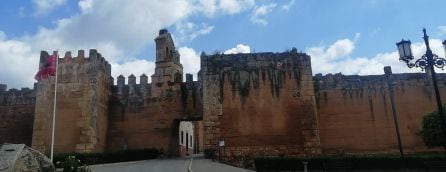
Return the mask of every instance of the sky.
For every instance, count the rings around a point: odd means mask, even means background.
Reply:
[[[61,55],[70,50],[77,57],[77,50],[97,49],[112,66],[112,74],[114,78],[121,74],[127,77],[131,74],[138,76],[144,73],[149,76],[154,72],[155,47],[154,40],[160,29],[167,28],[172,35],[184,69],[184,73],[196,74],[199,70],[201,52],[208,54],[219,52],[226,53],[281,52],[295,48],[311,56],[313,74],[341,73],[347,75],[383,75],[383,66],[392,66],[393,73],[414,72],[421,72],[421,69],[410,69],[403,63],[399,61],[395,43],[403,39],[411,39],[414,56],[419,58],[425,51],[421,29],[426,28],[429,35],[432,51],[442,57],[446,55],[441,43],[446,37],[446,18],[443,13],[446,1],[442,0],[338,0],[334,1],[320,0],[130,0],[3,0],[0,6],[0,83],[7,84],[9,88],[33,87],[34,76],[38,69],[39,54],[41,50],[51,52],[58,49]]]

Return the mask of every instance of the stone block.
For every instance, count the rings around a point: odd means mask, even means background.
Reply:
[[[84,143],[89,142],[89,137],[83,136],[80,137],[80,142]]]
[[[86,144],[76,144],[76,151],[82,151],[86,149]]]
[[[94,149],[94,144],[86,144],[85,149],[88,151],[93,151]]]

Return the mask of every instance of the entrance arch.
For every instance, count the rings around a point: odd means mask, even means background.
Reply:
[[[194,123],[191,121],[181,121],[179,125],[179,130],[180,136],[179,134],[180,142],[179,148],[180,150],[180,155],[182,156],[186,156],[194,154],[194,146],[193,148],[194,140],[195,140],[193,136],[194,136]]]

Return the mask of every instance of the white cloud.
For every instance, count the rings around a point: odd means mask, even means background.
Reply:
[[[331,45],[327,48],[327,47],[320,46],[314,47],[307,49],[307,53],[311,55],[321,59],[321,60],[325,60],[334,61],[347,56],[353,51],[354,47],[354,43],[352,40],[348,39],[340,39],[342,40],[338,40]]]
[[[438,30],[439,30],[441,35],[442,35],[446,34],[446,26],[445,25],[443,26],[438,26]]]
[[[0,83],[6,84],[11,88],[16,88],[25,86],[30,87],[34,80],[34,74],[38,67],[39,51],[33,51],[29,44],[25,42],[14,40],[6,40],[6,38],[2,38],[0,41],[0,64],[3,64],[0,70]]]
[[[391,66],[394,73],[415,72],[421,72],[421,69],[417,68],[409,69],[405,63],[399,61],[399,56],[396,50],[392,52],[379,53],[372,57],[350,57],[354,49],[354,41],[347,39],[342,39],[337,41],[336,41],[331,45],[327,47],[323,46],[312,47],[307,49],[306,53],[310,55],[312,60],[312,64],[313,74],[320,73],[326,74],[329,73],[336,73],[340,72],[347,75],[357,74],[362,75],[379,75],[383,74],[383,66]],[[425,52],[425,47],[423,42],[417,42],[412,44],[412,50],[415,57],[421,57]],[[437,39],[432,39],[430,40],[432,51],[442,56],[443,55],[441,41]],[[439,72],[443,72],[445,71],[437,70]]]
[[[190,41],[201,35],[206,35],[212,32],[215,27],[213,26],[208,26],[207,24],[203,23],[198,25],[191,22],[180,22],[176,24],[176,30],[178,33],[177,38],[179,42]]]
[[[255,23],[256,24],[267,25],[268,23],[265,18],[277,5],[278,4],[272,3],[268,4],[264,4],[260,6],[256,6],[253,11],[250,18],[251,22]]]
[[[286,11],[290,10],[290,8],[294,5],[295,1],[296,0],[291,0],[287,3],[282,5],[281,8]]]
[[[209,17],[213,17],[218,9],[217,0],[199,0],[198,5],[198,9],[200,9],[205,15]]]
[[[41,27],[37,29],[36,33],[8,39],[7,34],[0,34],[0,55],[0,64],[12,64],[0,68],[1,78],[0,83],[6,83],[13,87],[32,86],[34,75],[38,67],[39,53],[42,49],[48,51],[59,50],[62,54],[66,51],[75,51],[79,49],[97,49],[112,65],[113,78],[122,73],[127,76],[131,73],[139,76],[143,72],[149,74],[154,69],[150,67],[153,62],[128,58],[138,55],[146,46],[153,46],[153,39],[157,36],[159,29],[174,26],[178,23],[189,23],[189,17],[204,15],[209,18],[215,15],[230,15],[252,9],[255,4],[255,0],[134,0],[130,1],[116,0],[103,1],[99,0],[80,0],[78,4],[79,12],[68,17],[57,20],[54,27]],[[211,33],[214,27],[203,23],[199,24],[192,24],[192,29],[185,28],[183,37],[188,40]],[[44,14],[67,2],[66,0],[33,0],[37,14]],[[184,65],[187,72],[189,67],[194,65]],[[192,67],[191,72],[196,71],[196,67]],[[185,55],[184,59],[194,56]],[[139,66],[135,64],[136,62],[144,64]],[[132,63],[138,67],[129,67]],[[143,66],[148,66],[144,71]],[[151,57],[156,56],[152,53]]]
[[[198,0],[198,3],[194,5],[195,9],[204,14],[205,16],[210,17],[214,17],[217,13],[228,14],[235,14],[252,8],[255,4],[255,0]]]
[[[246,53],[250,53],[251,51],[250,52],[250,47],[248,45],[238,44],[237,44],[235,48],[227,49],[229,50],[224,51],[224,54],[231,54]]]
[[[62,5],[66,3],[66,0],[32,0],[33,4],[34,4],[35,12],[36,15],[42,15],[47,14],[52,10],[57,7]]]
[[[218,7],[224,12],[229,14],[233,14],[238,13],[242,11],[250,8],[254,6],[255,4],[255,0],[220,0],[218,4]]]
[[[93,5],[93,0],[80,0],[78,3],[79,9],[80,7],[81,12],[86,13],[84,12],[88,12],[92,9]]]
[[[0,41],[7,39],[6,38],[6,34],[2,31],[0,29]]]
[[[355,36],[353,40],[355,41],[353,42],[357,42],[361,37],[361,33],[355,33]]]
[[[180,47],[178,50],[181,56],[180,59],[181,64],[182,62],[183,68],[183,73],[188,73],[193,74],[194,78],[194,80],[197,80],[197,74],[200,69],[200,56],[194,49],[187,47]]]

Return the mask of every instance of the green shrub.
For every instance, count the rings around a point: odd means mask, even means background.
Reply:
[[[96,153],[73,153],[59,154],[54,157],[54,162],[62,161],[68,157],[70,156],[74,156],[82,162],[88,165],[119,162],[133,161],[151,159],[157,158],[160,154],[158,150],[156,149],[140,149],[138,150],[128,150],[112,152]]]
[[[59,168],[63,169],[64,172],[90,172],[91,170],[84,164],[78,159],[74,156],[67,156],[66,158],[60,161],[56,161],[56,167]]]
[[[446,139],[445,134],[442,128],[441,120],[441,116],[436,112],[438,111],[434,111],[424,116],[422,122],[422,129],[420,133],[420,135],[427,146],[432,147],[437,146],[441,146],[446,147]]]

